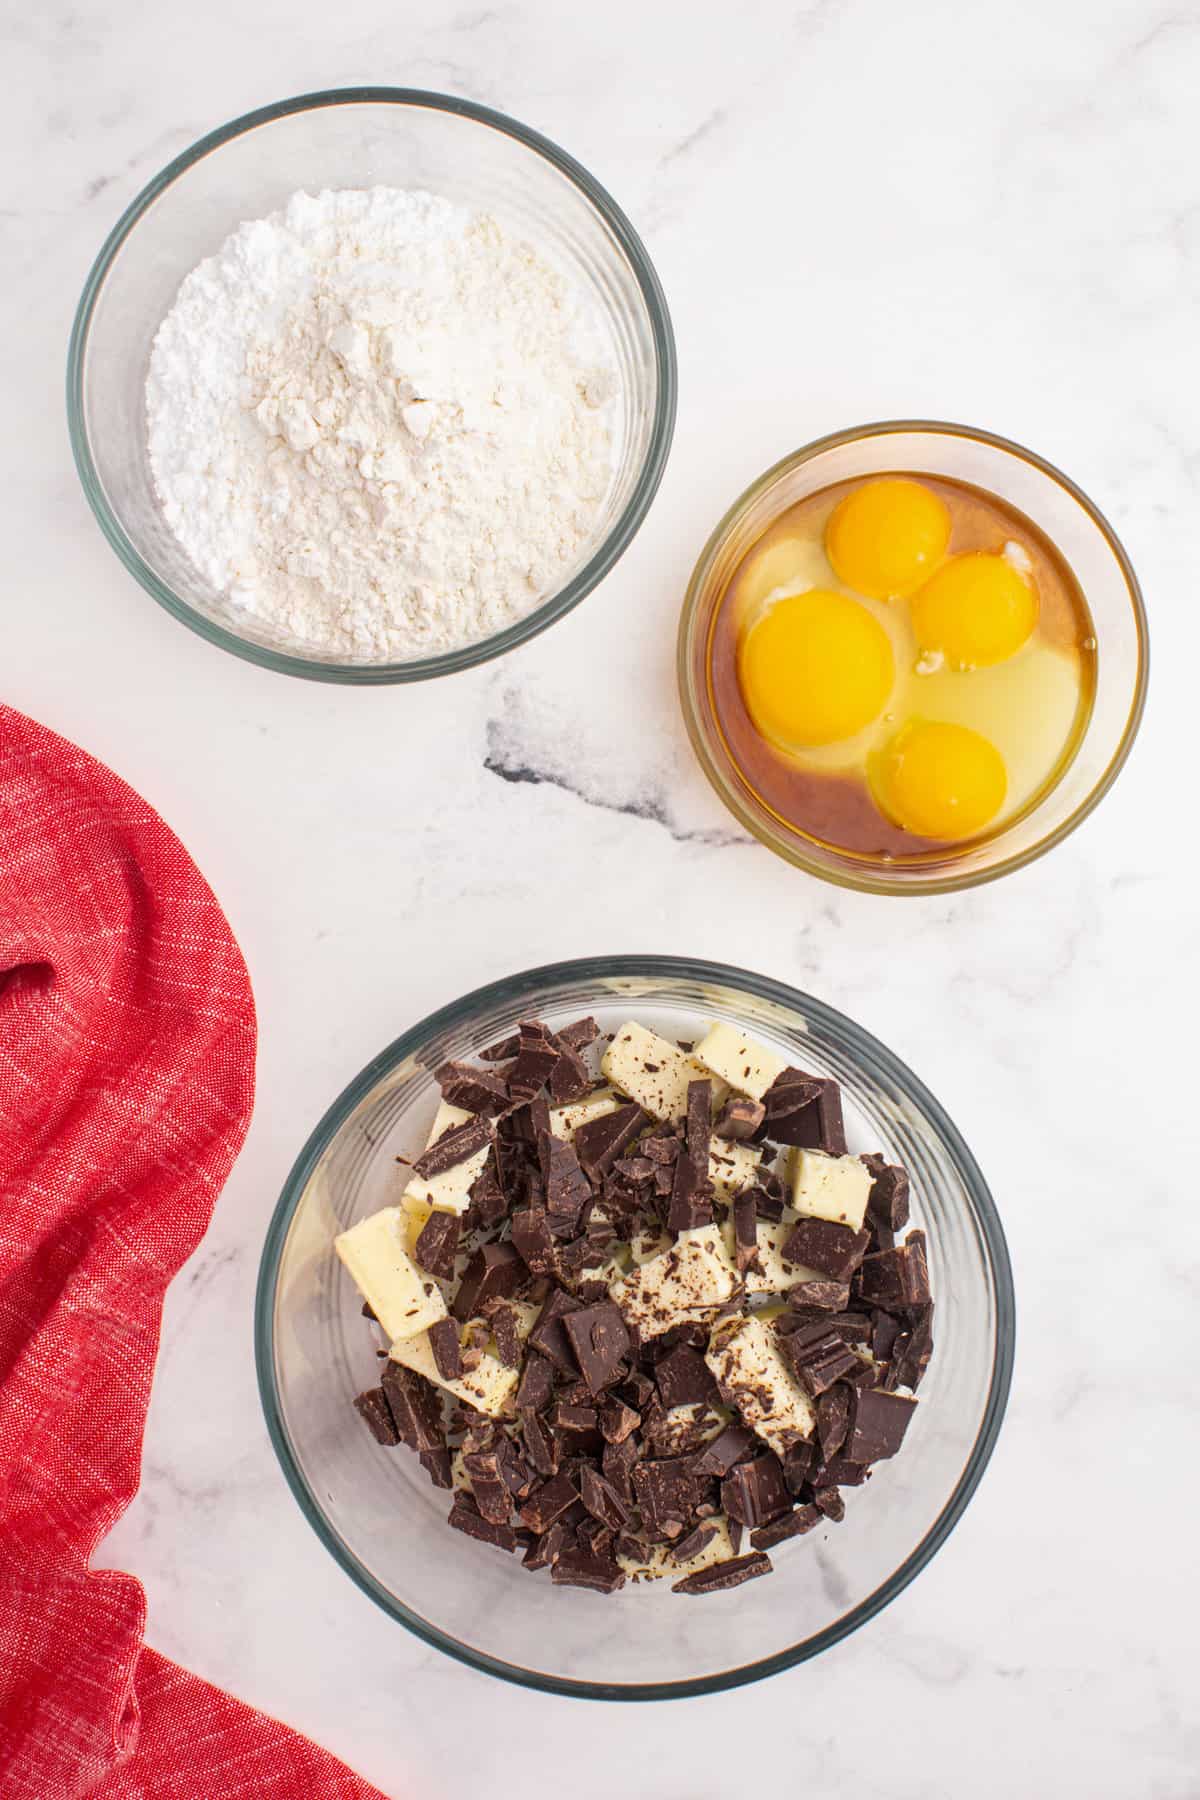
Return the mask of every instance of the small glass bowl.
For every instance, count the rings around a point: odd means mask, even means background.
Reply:
[[[408,1030],[371,1062],[332,1105],[304,1147],[286,1183],[266,1238],[257,1291],[255,1334],[260,1391],[271,1438],[293,1493],[320,1539],[361,1589],[423,1640],[478,1669],[535,1688],[579,1697],[621,1700],[672,1698],[717,1691],[776,1673],[833,1645],[889,1604],[929,1561],[963,1513],[995,1446],[1010,1385],[1014,1342],[1013,1282],[1003,1232],[985,1181],[954,1126],[922,1083],[883,1045],[832,1008],[768,978],[722,965],[654,955],[573,961],[516,975],[471,993]],[[842,1085],[850,1147],[881,1150],[911,1171],[914,1222],[926,1228],[936,1311],[935,1350],[903,1452],[847,1496],[846,1521],[779,1548],[773,1575],[727,1594],[694,1601],[671,1593],[668,1581],[626,1587],[610,1599],[559,1587],[447,1526],[448,1495],[432,1486],[412,1454],[377,1446],[352,1408],[353,1396],[378,1381],[378,1365],[356,1291],[332,1248],[337,1233],[400,1195],[396,1157],[424,1144],[438,1097],[432,1071],[446,1058],[471,1056],[533,1015],[557,1025],[589,1012],[609,1031],[631,1016],[669,1035],[689,1040],[714,1018],[733,1021],[802,1066],[834,1076]]]
[[[657,275],[635,231],[609,194],[568,154],[526,126],[475,103],[421,90],[360,87],[301,96],[245,115],[200,140],[154,177],[114,227],[87,279],[73,326],[67,372],[68,427],[78,472],[101,529],[127,568],[162,606],[207,640],[267,668],[316,680],[369,684],[413,681],[456,672],[512,650],[564,616],[602,579],[632,541],[658,488],[671,442],[676,406],[676,358],[671,323]],[[564,583],[515,624],[452,652],[394,663],[359,663],[309,654],[236,613],[191,563],[168,528],[155,493],[147,455],[144,386],[152,340],[184,277],[244,220],[267,216],[297,190],[372,186],[422,187],[473,209],[490,210],[548,254],[592,300],[605,327],[619,379],[619,439],[610,489],[589,541]]]
[[[895,421],[862,426],[825,437],[781,460],[747,489],[715,528],[695,565],[684,602],[678,635],[677,672],[684,719],[700,766],[728,808],[767,847],[802,869],[842,886],[883,894],[919,895],[953,891],[990,881],[1025,865],[1055,846],[1086,818],[1111,786],[1129,754],[1144,708],[1148,666],[1147,623],[1140,588],[1126,553],[1111,526],[1085,494],[1054,466],[1013,442],[971,427],[922,421]],[[726,744],[713,704],[708,663],[711,633],[728,583],[742,558],[779,515],[815,491],[847,479],[892,472],[943,476],[985,489],[1024,514],[1046,534],[1071,566],[1090,607],[1097,642],[1096,689],[1089,718],[1071,762],[1040,800],[988,839],[902,862],[836,850],[803,835],[764,803],[748,783]]]

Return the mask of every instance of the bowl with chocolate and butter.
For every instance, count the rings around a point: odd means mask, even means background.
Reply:
[[[1002,1420],[1011,1372],[1014,1300],[1003,1232],[979,1168],[933,1097],[891,1052],[831,1007],[759,974],[685,959],[633,956],[559,964],[501,981],[431,1015],[378,1056],[328,1111],[296,1162],[271,1225],[260,1275],[256,1328],[260,1386],[273,1442],[301,1509],[342,1566],[386,1611],[430,1642],[485,1671],[548,1690],[601,1698],[670,1698],[756,1679],[812,1655],[855,1629],[899,1592],[944,1541],[981,1477]]]

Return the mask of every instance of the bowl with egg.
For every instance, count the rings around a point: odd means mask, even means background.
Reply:
[[[1015,1330],[1012,1277],[1002,1228],[984,1178],[945,1110],[900,1059],[838,1010],[769,977],[726,965],[653,954],[572,960],[497,980],[408,1027],[343,1090],[303,1146],[278,1202],[261,1259],[255,1330],[259,1384],[270,1437],[303,1516],[345,1572],[390,1617],[441,1651],[489,1674],[545,1691],[601,1700],[672,1699],[756,1681],[812,1657],[868,1622],[918,1576],[962,1516],[997,1442],[1010,1385]]]
[[[1041,856],[1081,823],[1109,789],[1129,754],[1145,701],[1148,653],[1146,618],[1137,579],[1113,528],[1083,491],[1044,459],[1004,438],[960,425],[896,421],[839,432],[780,461],[742,494],[715,528],[693,572],[679,624],[678,679],[686,725],[702,769],[727,806],[758,838],[798,867],[845,886],[891,895],[946,892],[996,878]]]

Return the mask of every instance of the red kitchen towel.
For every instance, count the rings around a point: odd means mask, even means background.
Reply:
[[[383,1800],[376,1791],[315,1745],[173,1665],[144,1646],[145,1593],[132,1576],[88,1569],[93,1550],[135,1494],[165,1287],[199,1242],[246,1131],[252,1107],[256,1024],[249,978],[229,926],[187,853],[146,803],[84,752],[0,705],[0,1794],[7,1800],[334,1800]]]

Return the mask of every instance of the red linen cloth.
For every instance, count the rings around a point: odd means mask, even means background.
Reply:
[[[89,1571],[90,1555],[135,1494],[165,1287],[199,1241],[246,1132],[252,1107],[256,1024],[249,979],[228,923],[186,852],[146,803],[84,752],[0,705],[0,1792],[6,1800],[249,1800],[383,1800],[328,1753],[144,1648],[145,1596],[137,1580],[116,1571]]]

